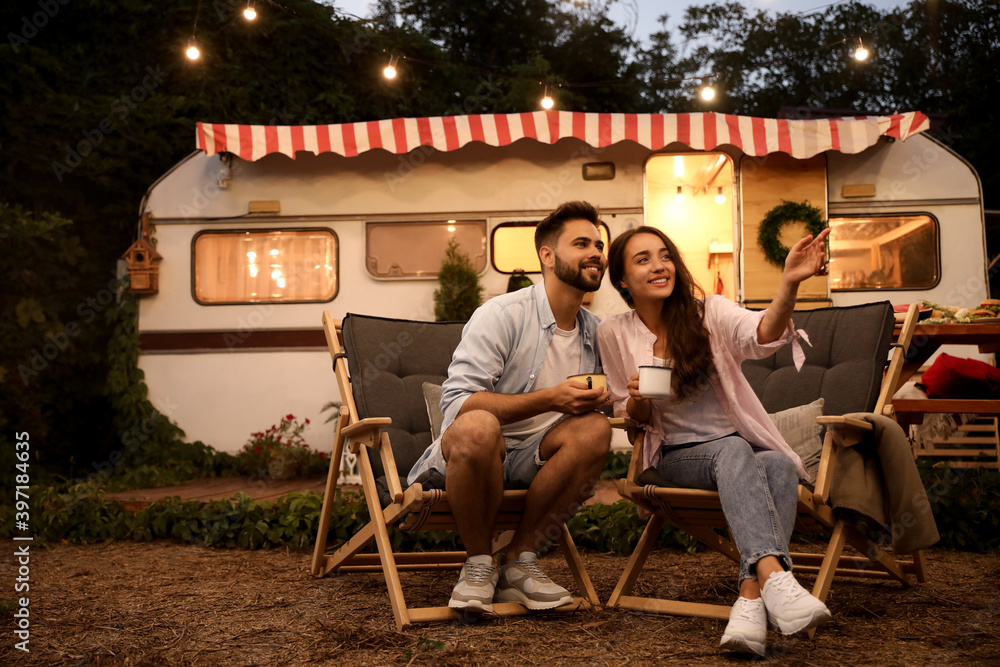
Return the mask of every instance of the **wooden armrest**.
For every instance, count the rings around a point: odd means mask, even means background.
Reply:
[[[874,431],[874,425],[867,421],[843,416],[820,416],[816,418],[818,424],[828,426],[828,433],[832,432],[832,440],[837,446],[850,447],[857,445],[864,440],[864,434]],[[817,488],[822,487],[817,481]],[[823,466],[821,461],[821,474]]]
[[[874,428],[873,424],[867,421],[843,416],[820,416],[816,418],[818,424],[824,425],[835,428],[842,428],[846,427],[860,430],[866,432],[871,432]]]
[[[636,423],[632,419],[626,418],[614,417],[608,419],[613,429],[614,428],[623,429],[627,430],[636,427]]]
[[[367,418],[353,424],[348,425],[342,429],[342,435],[346,438],[353,438],[355,443],[364,440],[364,434],[368,434],[366,446],[374,448],[379,446],[380,440],[377,436],[382,427],[390,425],[392,422],[391,418],[385,417]]]

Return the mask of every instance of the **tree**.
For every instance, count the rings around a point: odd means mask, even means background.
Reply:
[[[446,250],[446,254],[438,275],[439,287],[434,293],[436,321],[467,321],[481,303],[482,288],[475,270],[468,255],[462,252],[459,245],[455,239],[451,239]]]

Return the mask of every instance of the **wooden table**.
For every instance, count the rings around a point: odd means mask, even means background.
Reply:
[[[1000,322],[970,324],[917,324],[900,378],[896,389],[902,386],[943,345],[975,345],[980,353],[1000,353]],[[966,413],[1000,415],[1000,400],[932,399],[896,399],[892,402],[898,422],[905,428],[912,423],[922,423],[924,413]]]

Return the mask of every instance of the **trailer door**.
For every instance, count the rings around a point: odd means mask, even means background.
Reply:
[[[827,194],[827,169],[825,155],[819,155],[804,160],[796,159],[784,153],[773,153],[762,157],[743,156],[740,161],[740,177],[742,242],[741,247],[742,284],[745,305],[752,308],[765,308],[776,294],[783,270],[767,261],[757,241],[760,223],[768,212],[783,201],[806,202],[820,210],[825,221],[828,217]],[[807,309],[831,305],[828,276],[810,278],[802,283],[798,292],[797,309]],[[779,237],[784,246],[790,247],[807,233],[804,223],[792,222],[782,226]]]

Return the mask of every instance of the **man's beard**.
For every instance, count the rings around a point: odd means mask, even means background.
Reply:
[[[556,277],[567,284],[582,291],[589,292],[593,292],[599,289],[604,273],[603,266],[598,274],[593,274],[582,269],[583,264],[588,264],[591,262],[584,262],[576,266],[575,268],[568,263],[562,261],[557,253],[555,256],[555,267],[554,272]]]

